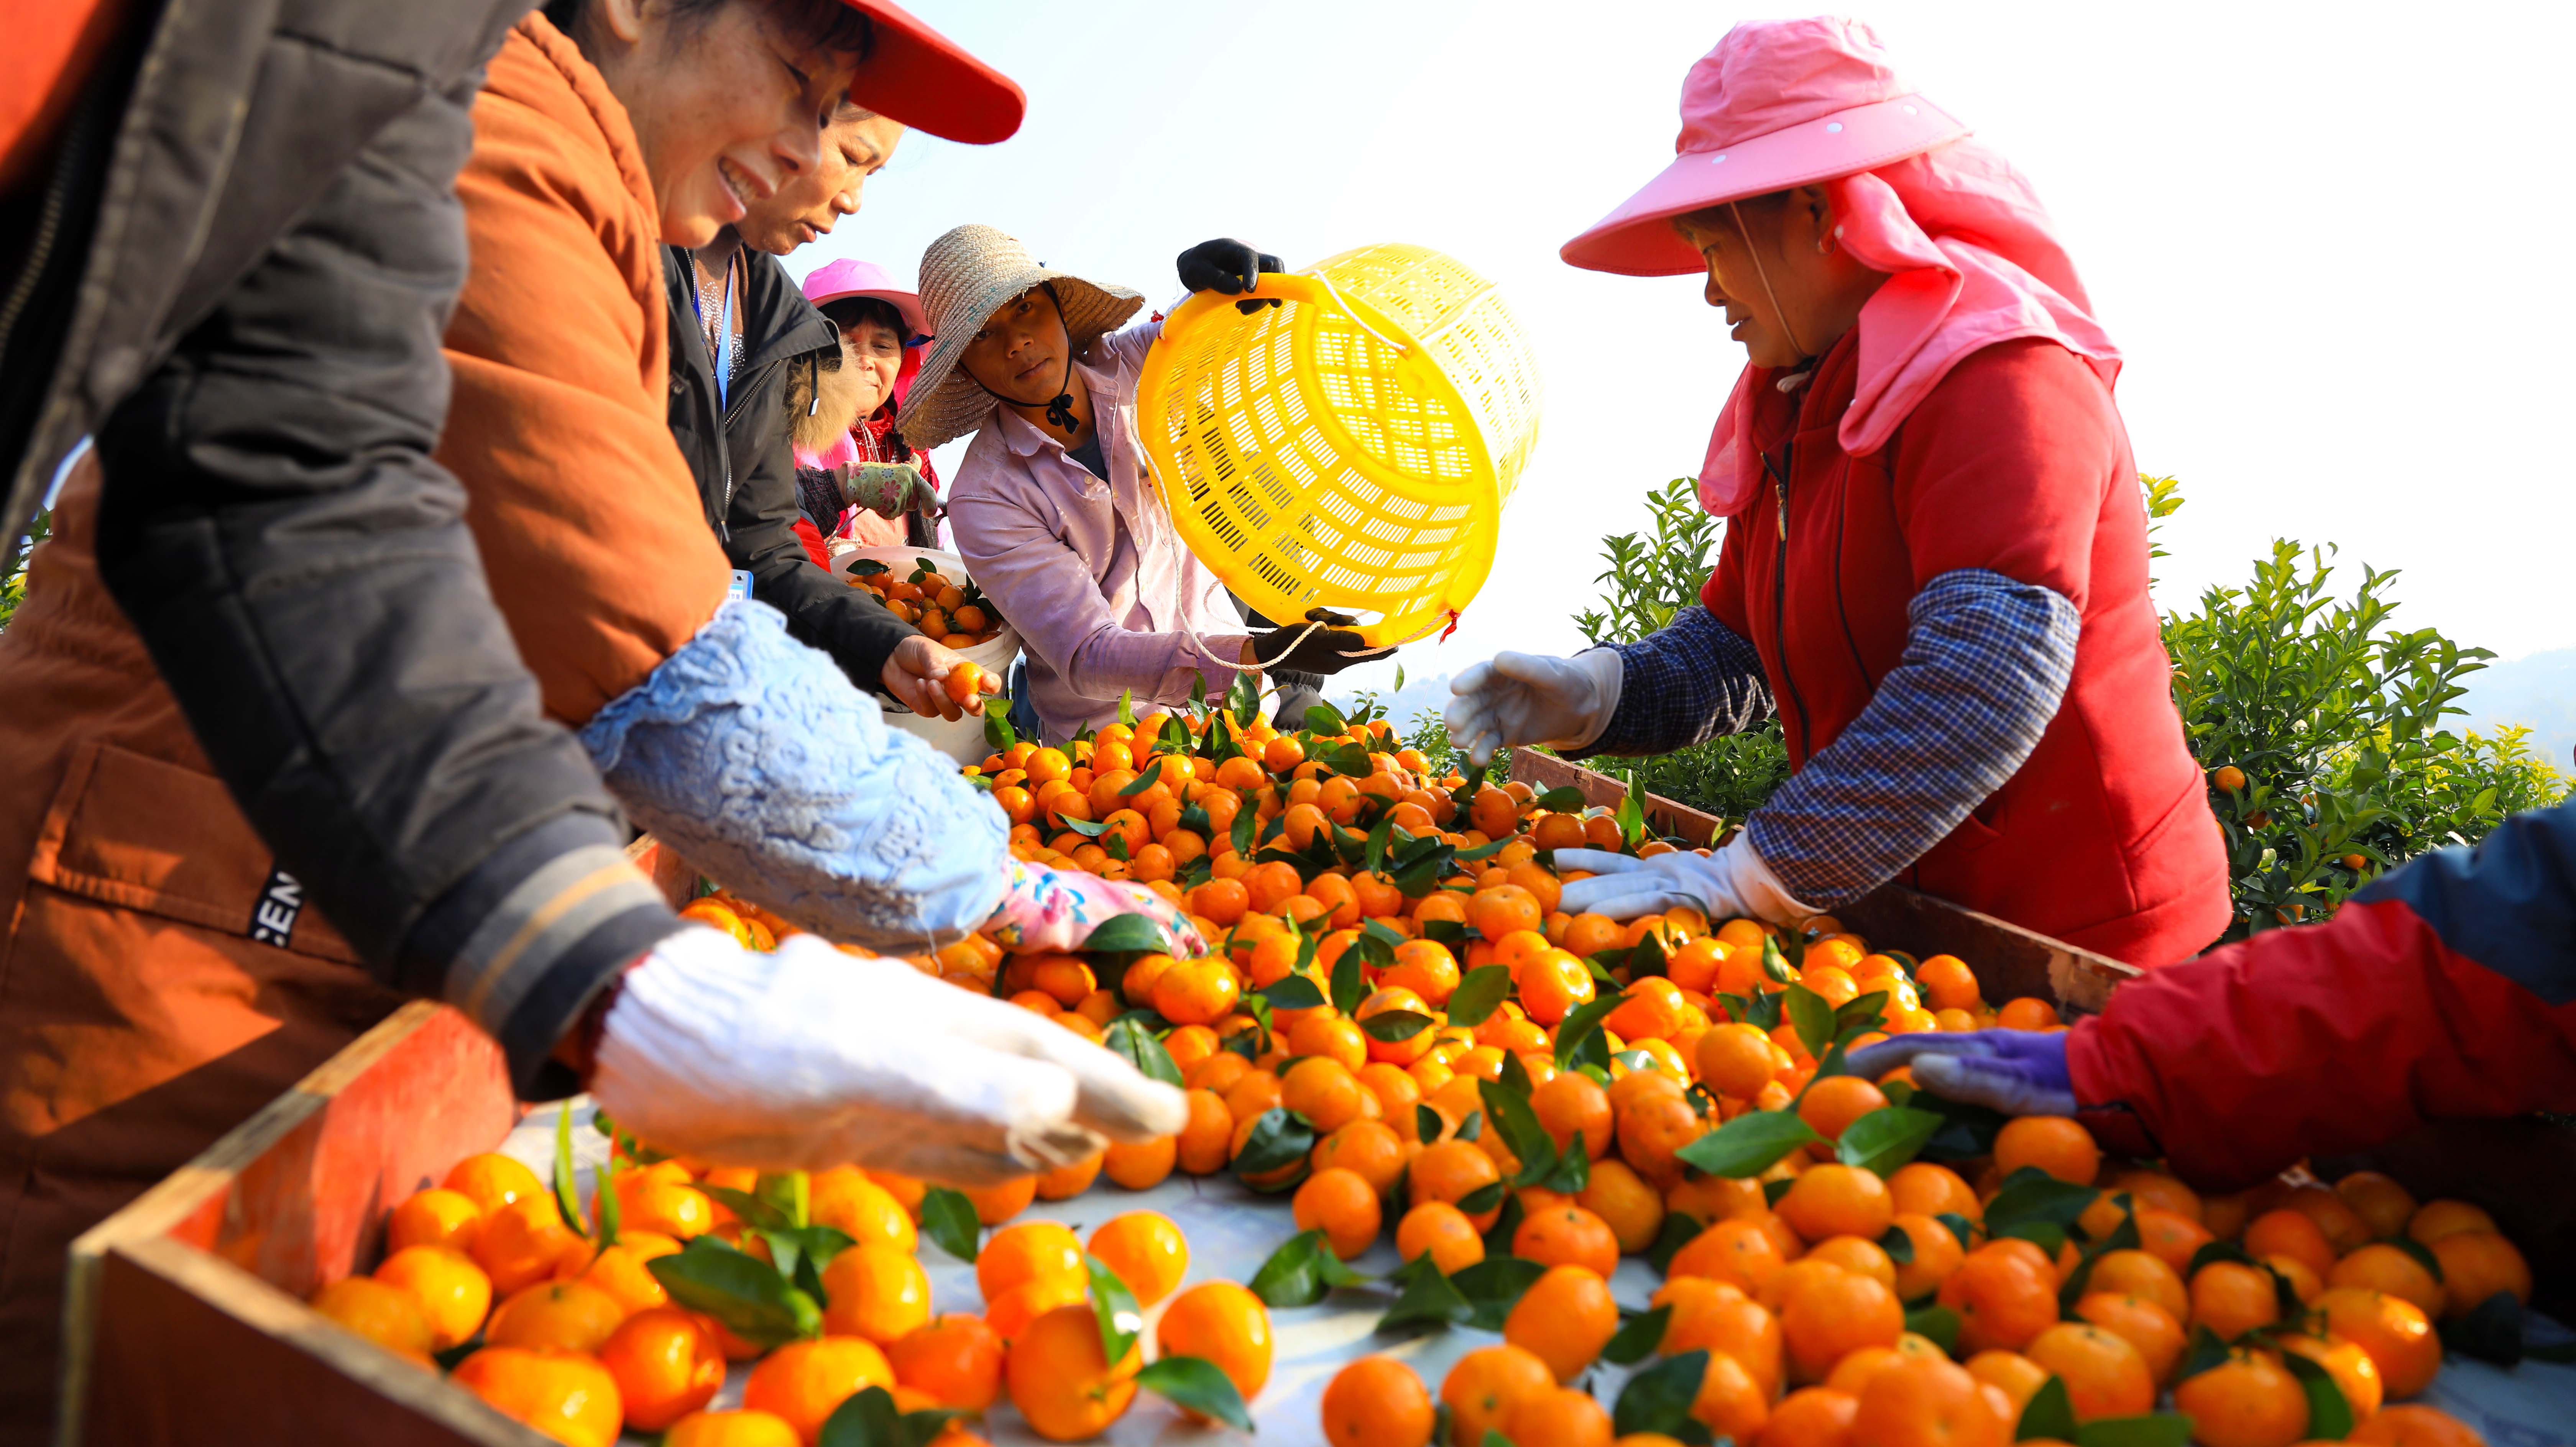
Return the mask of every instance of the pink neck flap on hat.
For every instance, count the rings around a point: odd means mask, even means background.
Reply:
[[[1676,159],[1653,181],[1561,250],[1575,266],[1640,275],[1685,274],[1703,263],[1670,226],[1673,218],[1711,205],[1826,182],[1842,247],[1862,264],[1890,276],[1859,313],[1858,386],[1837,432],[1844,451],[1857,455],[1879,450],[1920,400],[1966,355],[2008,339],[2043,336],[2088,359],[2108,387],[2118,376],[2120,353],[2091,315],[2083,286],[2030,185],[1999,154],[1968,138],[1968,128],[1902,82],[1874,32],[1858,20],[1815,18],[1740,23],[1694,66],[1684,81]],[[1721,517],[1741,512],[1760,491],[1760,466],[1749,439],[1756,368],[1745,367],[1719,416],[1698,483],[1702,504]]]

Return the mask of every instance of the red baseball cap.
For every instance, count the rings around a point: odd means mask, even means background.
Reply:
[[[848,90],[851,102],[933,135],[965,143],[988,144],[1006,140],[1018,130],[1025,112],[1026,94],[1012,81],[890,0],[844,0],[875,23],[874,48]]]

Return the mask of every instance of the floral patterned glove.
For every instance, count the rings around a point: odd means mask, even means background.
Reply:
[[[996,941],[1013,950],[1068,950],[1077,948],[1099,925],[1120,914],[1141,914],[1151,920],[1171,942],[1174,957],[1193,958],[1207,954],[1207,943],[1179,909],[1149,888],[1074,871],[1052,869],[1014,859],[1008,861],[1009,874],[1002,900],[984,927]]]
[[[898,518],[909,512],[934,513],[938,496],[913,463],[844,463],[840,470],[842,491],[851,503],[886,519]]]

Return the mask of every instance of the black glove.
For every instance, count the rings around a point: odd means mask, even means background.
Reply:
[[[1318,675],[1335,674],[1347,667],[1388,657],[1395,651],[1392,647],[1370,647],[1357,632],[1342,631],[1357,620],[1316,607],[1307,614],[1308,623],[1327,626],[1293,625],[1250,635],[1254,656],[1265,670],[1295,671]]]
[[[1233,296],[1253,289],[1261,272],[1279,273],[1287,270],[1278,256],[1258,252],[1251,244],[1226,237],[1205,241],[1182,252],[1176,260],[1180,283],[1190,292],[1211,291]],[[1276,297],[1237,302],[1238,310],[1248,315],[1264,305],[1276,307],[1281,303]]]

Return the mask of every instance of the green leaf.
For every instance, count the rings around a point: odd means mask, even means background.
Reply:
[[[1460,1198],[1456,1204],[1460,1211],[1470,1216],[1479,1215],[1496,1208],[1502,1203],[1507,1186],[1498,1180],[1475,1188]]]
[[[2230,1351],[2227,1343],[2205,1324],[2197,1324],[2193,1328],[2185,1356],[2176,1373],[2175,1379],[2177,1383],[2222,1364],[2229,1359]]]
[[[790,1284],[774,1266],[728,1246],[710,1235],[692,1239],[680,1252],[656,1257],[645,1264],[677,1304],[710,1315],[743,1340],[765,1348],[820,1334],[822,1313],[813,1298]]]
[[[1400,1268],[1389,1280],[1402,1284],[1398,1300],[1378,1322],[1374,1331],[1382,1335],[1437,1329],[1467,1321],[1473,1314],[1473,1305],[1426,1252]]]
[[[1947,1352],[1955,1351],[1961,1320],[1953,1309],[1938,1304],[1909,1310],[1906,1314],[1906,1330],[1926,1337]]]
[[[1736,1179],[1755,1177],[1795,1149],[1824,1139],[1793,1112],[1756,1110],[1747,1112],[1675,1151],[1677,1159],[1706,1173]]]
[[[1945,1123],[1944,1118],[1934,1113],[1891,1105],[1862,1115],[1847,1126],[1837,1142],[1836,1153],[1842,1164],[1869,1170],[1883,1178],[1911,1160]]]
[[[1117,722],[1131,728],[1137,721],[1133,708],[1133,692],[1131,688],[1122,690],[1119,699],[1117,711]]]
[[[1370,1039],[1390,1043],[1411,1039],[1434,1024],[1430,1016],[1408,1010],[1392,1009],[1359,1019],[1360,1028]]]
[[[1254,992],[1276,1009],[1311,1009],[1327,1003],[1324,993],[1308,975],[1292,973]]]
[[[2100,1194],[2095,1188],[2060,1181],[2034,1166],[2024,1166],[2009,1176],[1985,1210],[1984,1225],[1992,1236],[2019,1236],[2033,1241],[2054,1255],[2075,1222]]]
[[[1469,1324],[1488,1330],[1500,1330],[1511,1309],[1547,1269],[1542,1263],[1508,1255],[1492,1255],[1455,1273],[1453,1283],[1474,1309]],[[1510,1204],[1519,1204],[1515,1196]]]
[[[2464,1316],[2442,1324],[2441,1334],[2446,1346],[2458,1353],[2501,1366],[2514,1367],[2526,1353],[2523,1311],[2520,1302],[2508,1291],[2495,1292]]]
[[[1637,945],[1627,952],[1626,962],[1632,980],[1650,977],[1669,977],[1668,958],[1659,937],[1650,931],[1641,936]]]
[[[2355,1426],[2355,1414],[2343,1392],[2323,1365],[2297,1352],[2285,1350],[2281,1353],[2282,1363],[2299,1382],[2306,1394],[2309,1407],[2309,1425],[2304,1437],[2319,1440],[2343,1440]]]
[[[1472,1143],[1480,1139],[1483,1127],[1484,1112],[1480,1109],[1471,1111],[1460,1121],[1456,1138]]]
[[[1624,1003],[1624,996],[1616,993],[1604,993],[1568,1013],[1558,1024],[1553,1056],[1561,1070],[1571,1064],[1587,1041],[1599,1034],[1604,1020]],[[1601,1051],[1601,1063],[1607,1063],[1606,1040]]]
[[[601,1250],[617,1243],[621,1234],[622,1204],[615,1186],[621,1165],[617,1152],[613,1149],[597,1183],[595,1201],[598,1209],[600,1233],[598,1239]]]
[[[1118,791],[1118,798],[1131,798],[1160,782],[1161,772],[1158,768],[1141,773]]]
[[[1387,851],[1395,830],[1391,812],[1385,817],[1380,819],[1367,836],[1363,851],[1363,866],[1370,873],[1384,872]],[[1370,924],[1378,924],[1377,920],[1371,920]]]
[[[1670,1212],[1664,1217],[1656,1238],[1646,1252],[1647,1259],[1659,1276],[1667,1273],[1672,1257],[1707,1228],[1697,1218],[1681,1212]]]
[[[1500,1065],[1499,1084],[1525,1099],[1534,1093],[1535,1088],[1524,1064],[1516,1053],[1506,1051]]]
[[[1131,1062],[1145,1077],[1176,1087],[1184,1085],[1183,1076],[1164,1044],[1135,1019],[1120,1019],[1113,1022],[1103,1036],[1103,1044],[1110,1050]]]
[[[1489,1122],[1501,1133],[1506,1146],[1521,1163],[1521,1170],[1511,1183],[1515,1186],[1534,1183],[1549,1173],[1558,1162],[1553,1140],[1538,1121],[1527,1097],[1498,1082],[1480,1080],[1478,1089]]]
[[[819,1302],[826,1294],[821,1284],[821,1272],[831,1259],[855,1243],[849,1233],[828,1225],[811,1225],[806,1227],[754,1231],[768,1245],[777,1271]]]
[[[1304,717],[1308,731],[1319,736],[1338,736],[1348,732],[1349,724],[1340,711],[1327,702],[1310,706],[1305,712]]]
[[[2192,1419],[2178,1413],[2156,1413],[2132,1417],[2100,1419],[2078,1426],[2073,1439],[2075,1447],[2188,1447],[2192,1433]]]
[[[2385,1242],[2408,1255],[2427,1270],[2437,1283],[2444,1282],[2445,1278],[2439,1259],[2427,1245],[2401,1234],[2390,1238],[2385,1238]]]
[[[1260,691],[1253,674],[1246,672],[1238,672],[1234,682],[1226,693],[1226,711],[1232,714],[1240,725],[1248,726],[1258,718],[1260,707]]]
[[[731,1210],[750,1227],[765,1230],[790,1230],[795,1225],[784,1211],[750,1193],[731,1188],[699,1184],[696,1189]]]
[[[1316,1132],[1304,1118],[1282,1107],[1273,1107],[1261,1116],[1233,1165],[1239,1178],[1270,1174],[1307,1158],[1315,1143]]]
[[[1345,1016],[1352,1014],[1366,997],[1367,992],[1363,967],[1366,954],[1358,944],[1344,949],[1336,959],[1332,968],[1330,997],[1335,1009]]]
[[[1888,991],[1878,990],[1862,994],[1834,1010],[1834,1027],[1837,1039],[1843,1039],[1856,1032],[1880,1029],[1885,1025],[1884,1007],[1888,998]]]
[[[589,1238],[579,1200],[572,1149],[571,1118],[572,1112],[568,1103],[559,1103],[557,1113],[552,1185],[559,1211],[572,1230],[584,1240]]]
[[[1171,948],[1161,929],[1147,916],[1140,914],[1121,914],[1104,921],[1088,935],[1078,949],[1087,953],[1167,952]]]
[[[1005,753],[1018,742],[1016,732],[1005,715],[1006,711],[1001,709],[987,709],[983,716],[983,735],[991,751],[995,753]]]
[[[1633,1365],[1654,1352],[1662,1342],[1673,1308],[1668,1304],[1631,1317],[1624,1321],[1601,1351],[1601,1358],[1615,1365]]]
[[[1570,785],[1550,789],[1537,795],[1529,807],[1560,813],[1580,814],[1587,805],[1587,798],[1580,789]]]
[[[1916,1254],[1913,1240],[1903,1225],[1892,1224],[1878,1239],[1879,1247],[1888,1254],[1892,1264],[1900,1267],[1912,1263]]]
[[[933,1186],[926,1189],[920,1211],[920,1231],[954,1259],[971,1264],[978,1258],[981,1232],[981,1222],[970,1199],[952,1188]]]
[[[1794,1179],[1775,1179],[1763,1183],[1763,1190],[1766,1206],[1775,1209],[1795,1183]]]
[[[1230,827],[1229,840],[1237,856],[1248,856],[1252,853],[1255,840],[1255,833],[1260,821],[1249,790],[1237,792],[1242,802],[1238,812]]]
[[[2236,1241],[2220,1239],[2206,1242],[2193,1254],[2183,1275],[2186,1282],[2196,1276],[2205,1266],[2222,1261],[2246,1265],[2256,1265],[2254,1258]]]
[[[1249,1281],[1247,1289],[1274,1309],[1313,1305],[1334,1287],[1355,1285],[1369,1278],[1347,1266],[1333,1253],[1323,1230],[1303,1231],[1276,1249]]]
[[[1942,1224],[1959,1244],[1963,1252],[1972,1248],[1975,1242],[1975,1225],[1967,1218],[1958,1212],[1942,1212],[1933,1217]]]
[[[1641,1433],[1658,1433],[1679,1438],[1696,1421],[1689,1414],[1707,1371],[1711,1354],[1704,1348],[1680,1353],[1633,1374],[1622,1389],[1613,1411],[1613,1433],[1619,1436]]]
[[[2067,1385],[2062,1377],[2052,1374],[2025,1404],[2016,1427],[2015,1441],[2043,1438],[2072,1442],[2077,1426]]]
[[[1484,965],[1468,971],[1452,995],[1448,1005],[1449,1021],[1455,1025],[1471,1027],[1481,1024],[1492,1015],[1511,991],[1512,981],[1509,967],[1501,965]]]
[[[1143,1328],[1143,1318],[1132,1292],[1115,1272],[1087,1251],[1082,1258],[1089,1278],[1090,1295],[1105,1360],[1113,1364],[1122,1361]]]
[[[1178,1355],[1164,1357],[1141,1368],[1134,1381],[1179,1406],[1245,1433],[1255,1432],[1255,1424],[1236,1385],[1218,1366],[1202,1358]]]
[[[2137,1224],[2133,1198],[2129,1192],[2119,1192],[2112,1198],[2122,1218],[2105,1237],[2086,1246],[2074,1268],[2067,1272],[2060,1291],[2061,1313],[2071,1317],[2076,1306],[2088,1291],[2090,1278],[2095,1266],[2102,1257],[2115,1250],[2135,1249],[2143,1243]]]
[[[810,1177],[803,1171],[763,1172],[756,1177],[753,1195],[782,1214],[790,1226],[800,1228],[810,1225]]]
[[[1559,1151],[1556,1163],[1536,1184],[1543,1188],[1571,1196],[1581,1193],[1589,1184],[1590,1157],[1582,1131],[1571,1132],[1567,1145]]]
[[[1826,1053],[1836,1037],[1835,1010],[1831,1003],[1803,984],[1793,982],[1786,987],[1784,1005],[1788,1020],[1811,1057],[1820,1057]]]

